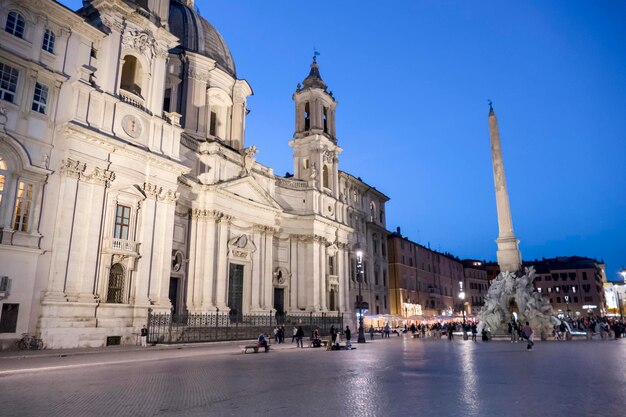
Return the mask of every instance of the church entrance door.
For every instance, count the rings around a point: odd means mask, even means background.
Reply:
[[[178,306],[177,302],[178,298],[179,285],[180,279],[176,277],[170,277],[169,290],[169,299],[172,305],[173,311],[174,314],[178,314]]]
[[[275,286],[274,291],[274,308],[276,311],[277,316],[281,316],[284,315],[284,288],[276,288]]]
[[[231,264],[229,266],[229,279],[228,302],[228,306],[230,309],[230,320],[234,322],[238,322],[242,320],[243,314],[243,286],[244,266],[239,264]]]

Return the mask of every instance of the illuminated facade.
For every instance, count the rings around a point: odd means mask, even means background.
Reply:
[[[400,227],[396,231],[388,236],[389,255],[390,285],[391,313],[405,317],[411,317],[410,311],[420,311],[423,316],[448,315],[460,312],[462,303],[458,296],[460,288],[459,282],[463,282],[463,267],[460,261],[448,254],[444,254],[434,251],[416,243],[401,235]]]
[[[343,312],[348,323],[354,322],[356,294],[355,250],[363,249],[365,269],[362,291],[370,312],[388,313],[388,271],[386,255],[385,194],[338,168],[341,149],[336,135],[335,98],[328,92],[316,61],[293,95],[296,119],[292,141],[294,176],[282,177],[255,161],[256,147],[246,145],[245,122],[251,87],[237,76],[234,61],[220,33],[194,9],[193,0],[90,0],[76,13],[51,0],[3,1],[0,13],[0,74],[0,263],[1,289],[0,343],[8,347],[23,331],[38,334],[50,348],[103,345],[109,336],[119,337],[122,343],[133,343],[149,312],[229,312],[233,314],[288,312]]]

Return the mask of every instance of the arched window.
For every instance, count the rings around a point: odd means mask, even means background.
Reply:
[[[323,129],[324,133],[328,133],[328,109],[329,108],[325,107],[323,109]]]
[[[5,30],[9,33],[19,38],[23,38],[25,29],[25,21],[24,17],[20,14],[16,12],[10,12],[8,15]]]
[[[370,204],[370,221],[373,222],[375,221],[376,217],[376,206],[375,202],[372,201]]]
[[[141,97],[141,90],[142,76],[141,65],[137,59],[137,58],[131,55],[127,55],[124,59],[124,63],[122,69],[121,81],[120,88]]]
[[[2,206],[3,198],[5,190],[5,180],[8,174],[8,170],[7,165],[2,156],[1,154],[0,157],[0,209]]]
[[[55,39],[55,33],[48,29],[45,32],[42,44],[42,49],[50,53],[54,53]]]
[[[118,263],[112,265],[110,270],[109,277],[106,302],[109,303],[123,303],[124,277],[124,269],[122,265]]]
[[[325,164],[323,167],[322,173],[323,183],[323,187],[328,188],[330,188],[329,183],[329,175],[328,168]]]
[[[304,130],[309,130],[310,126],[310,109],[308,101],[306,104],[305,102],[304,117]]]

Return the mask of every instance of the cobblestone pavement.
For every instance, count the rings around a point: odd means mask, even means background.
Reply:
[[[241,355],[240,343],[163,349],[156,348],[68,353],[65,358],[53,351],[38,357],[0,356],[1,416],[266,416],[507,416],[626,416],[624,399],[626,392],[626,339],[613,341],[538,342],[532,352],[526,352],[524,344],[414,339],[405,336],[356,345],[357,350],[330,352],[320,349],[298,349],[290,343],[279,346],[267,353]]]

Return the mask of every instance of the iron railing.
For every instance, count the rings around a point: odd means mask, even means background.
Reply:
[[[333,326],[340,332],[343,328],[343,313],[336,312],[324,313],[289,313],[282,315],[268,314],[252,314],[242,315],[216,312],[177,314],[148,312],[148,343],[162,343],[166,344],[221,341],[255,339],[262,333],[269,336],[273,336],[273,329],[277,326],[285,326],[285,338],[291,337],[293,326],[302,327],[306,336],[310,336],[315,329],[319,330],[322,335],[328,335]]]

